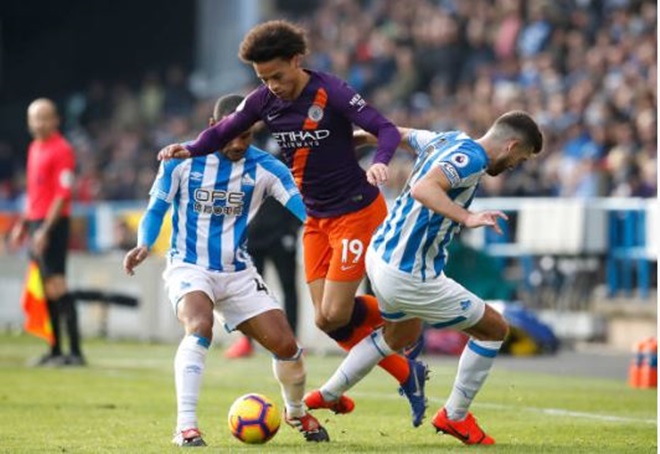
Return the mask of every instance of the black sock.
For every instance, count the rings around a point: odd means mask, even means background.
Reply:
[[[80,336],[78,324],[78,316],[75,301],[69,293],[65,293],[58,301],[61,314],[64,317],[70,344],[70,353],[74,356],[81,356],[80,340]]]
[[[61,351],[60,334],[61,336],[60,324],[59,309],[58,302],[53,300],[47,299],[47,307],[51,323],[53,334],[54,341],[51,347],[51,355],[56,356],[61,355]]]

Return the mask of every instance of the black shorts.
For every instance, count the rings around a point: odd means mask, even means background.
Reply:
[[[44,253],[43,257],[35,257],[31,255],[31,258],[38,263],[43,277],[46,278],[55,275],[66,275],[66,262],[68,246],[70,223],[70,219],[66,217],[58,220],[52,229],[48,236],[48,244]],[[34,221],[28,221],[28,228],[31,236],[43,224],[44,220],[38,220]]]

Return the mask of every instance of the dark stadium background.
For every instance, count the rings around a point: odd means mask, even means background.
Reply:
[[[121,79],[129,80],[133,76],[151,69],[160,70],[171,64],[179,64],[189,71],[194,60],[194,32],[195,2],[189,0],[91,1],[84,0],[50,1],[26,0],[3,0],[0,4],[0,137],[20,145],[16,150],[24,150],[29,138],[25,126],[25,108],[34,97],[49,96],[56,100],[72,91],[88,85],[91,80],[111,81]]]

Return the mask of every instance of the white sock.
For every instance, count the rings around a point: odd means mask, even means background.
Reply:
[[[320,389],[323,398],[328,401],[333,401],[339,399],[341,395],[353,386],[363,378],[384,358],[395,353],[387,344],[383,336],[382,329],[378,329],[352,347],[347,356],[336,371],[324,385]]]
[[[306,377],[306,373],[302,356],[302,350],[300,347],[296,354],[291,358],[273,358],[273,372],[281,387],[282,396],[285,403],[286,411],[287,415],[291,417],[302,417],[305,413],[305,409],[303,401]]]
[[[199,397],[206,356],[207,356],[210,340],[193,334],[183,338],[177,350],[174,362],[174,370],[177,401],[177,432],[190,428],[198,428],[197,421],[196,410]]]
[[[468,409],[476,395],[483,385],[490,371],[496,356],[504,341],[482,341],[470,339],[463,351],[459,361],[457,373],[453,388],[445,407],[449,419],[454,420],[463,420],[467,415]]]

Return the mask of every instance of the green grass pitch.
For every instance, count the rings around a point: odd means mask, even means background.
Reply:
[[[200,427],[209,446],[205,452],[317,452],[330,449],[337,453],[378,452],[418,453],[422,452],[471,453],[481,450],[502,453],[657,453],[657,394],[655,390],[633,390],[621,381],[514,372],[496,366],[472,408],[482,426],[498,441],[494,447],[469,447],[448,436],[436,435],[429,421],[449,393],[457,361],[439,361],[426,356],[433,372],[427,388],[430,406],[425,423],[418,430],[411,427],[407,401],[398,395],[394,381],[382,371],[376,370],[348,394],[358,402],[353,414],[340,416],[320,410],[315,413],[330,432],[332,447],[305,443],[301,435],[285,425],[267,445],[243,445],[229,434],[226,422],[227,411],[233,399],[246,392],[258,392],[271,396],[281,405],[280,390],[272,375],[270,357],[262,352],[249,359],[229,362],[223,359],[219,348],[213,348],[209,354],[199,409]],[[86,340],[85,347],[90,366],[86,368],[40,369],[25,367],[26,362],[45,350],[42,341],[26,336],[0,335],[0,453],[149,453],[178,452],[170,443],[175,420],[175,410],[172,363],[176,346]],[[317,388],[339,363],[340,357],[307,355],[308,388]]]

